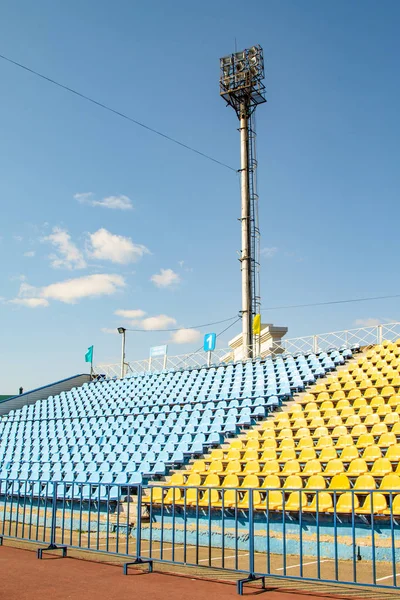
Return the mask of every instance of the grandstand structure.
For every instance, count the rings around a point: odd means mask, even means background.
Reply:
[[[0,538],[13,537],[49,542],[49,548],[70,546],[133,556],[136,562],[157,560],[190,564],[215,566],[213,552],[222,552],[222,568],[247,573],[251,578],[285,574],[289,558],[301,556],[299,576],[304,576],[304,565],[334,560],[336,581],[396,586],[396,564],[400,555],[400,324],[390,324],[384,332],[393,334],[379,344],[364,345],[358,342],[322,351],[287,352],[262,358],[204,367],[141,373],[88,382],[9,410],[0,419]],[[358,574],[359,557],[372,566],[372,575]],[[333,579],[319,567],[314,579]],[[353,574],[340,576],[342,566],[351,564]],[[272,567],[278,559],[284,567]],[[234,556],[234,565],[224,558]]]

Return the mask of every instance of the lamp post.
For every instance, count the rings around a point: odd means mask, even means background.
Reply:
[[[241,251],[240,255],[242,282],[242,330],[243,358],[247,359],[255,355],[255,351],[252,328],[253,319],[260,311],[259,268],[259,239],[260,235],[258,221],[258,197],[256,187],[256,170],[257,166],[255,142],[255,124],[253,115],[258,105],[265,102],[264,69],[263,49],[257,45],[248,49],[220,58],[220,94],[226,103],[234,109],[240,122],[241,190]]]
[[[123,378],[125,373],[125,353],[126,333],[126,329],[122,327],[118,327],[118,333],[122,335],[122,341],[121,362],[121,378]]]

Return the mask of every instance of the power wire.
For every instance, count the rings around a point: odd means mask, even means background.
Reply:
[[[125,119],[153,133],[170,141],[215,163],[236,173],[238,170],[216,159],[207,154],[196,149],[174,138],[138,121],[127,115],[70,87],[63,84],[41,73],[30,68],[23,64],[13,60],[5,55],[0,54],[1,59],[22,69],[77,96]]]
[[[132,329],[126,328],[126,331],[133,332],[143,332],[147,333],[162,332],[174,332],[178,331],[182,329],[198,329],[232,321],[234,319],[240,320],[240,318],[238,319],[236,314],[235,316],[230,318],[214,322],[194,326],[184,327],[180,327],[169,329],[153,329],[149,330],[143,329]],[[230,324],[228,328],[232,326]]]
[[[313,303],[306,304],[290,305],[270,307],[263,309],[261,312],[276,310],[297,308],[322,306],[339,304],[359,302],[369,301],[374,300],[378,300],[399,298],[400,294],[396,295],[392,295],[372,297],[367,297],[355,299],[348,299],[342,300]]]

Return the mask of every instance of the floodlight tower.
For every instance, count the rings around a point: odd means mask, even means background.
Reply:
[[[257,45],[248,49],[220,58],[220,95],[235,111],[240,122],[241,169],[241,231],[242,243],[241,247],[242,305],[243,358],[250,358],[255,354],[253,342],[252,321],[254,315],[260,313],[259,252],[259,246],[260,234],[258,220],[258,198],[256,186],[256,172],[257,164],[256,155],[255,110],[258,105],[265,102],[264,69],[263,49]]]

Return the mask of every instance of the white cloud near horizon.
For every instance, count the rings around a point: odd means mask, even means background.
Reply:
[[[103,327],[102,329],[101,327],[101,332],[107,334],[113,334],[118,335],[118,331],[117,328],[111,328]]]
[[[18,297],[10,301],[11,303],[18,304],[30,307],[45,306],[49,306],[49,300],[57,300],[69,304],[76,304],[80,299],[114,294],[126,285],[124,278],[122,276],[114,274],[95,274],[67,280],[51,284],[47,286],[37,288],[25,282],[21,283],[19,288]]]
[[[265,247],[260,250],[260,254],[265,257],[268,258],[273,258],[276,254],[278,252],[278,248],[276,247]]]
[[[357,319],[354,321],[354,325],[364,327],[371,327],[380,325],[382,322],[382,320],[377,318],[373,318],[369,317],[371,318],[365,318]]]
[[[197,330],[193,329],[182,328],[177,331],[172,333],[170,341],[172,343],[180,344],[191,343],[197,342],[201,337],[201,332]]]
[[[149,331],[157,329],[163,329],[161,330],[167,329],[176,325],[176,319],[173,318],[164,314],[159,315],[145,318],[139,322],[140,325],[144,330]]]
[[[26,257],[34,257],[35,255],[35,251],[27,251],[25,252],[24,252],[23,256]]]
[[[114,312],[115,315],[120,316],[127,319],[139,319],[145,316],[146,312],[140,309],[135,309],[129,310],[119,309],[115,311]]]
[[[86,267],[86,262],[81,251],[78,248],[72,241],[70,234],[65,230],[59,227],[53,227],[51,234],[43,238],[43,242],[50,242],[55,248],[58,254],[51,254],[49,257],[51,261],[51,266],[56,269],[65,268],[69,270],[82,269]]]
[[[164,288],[172,286],[172,285],[180,283],[181,279],[180,276],[171,269],[160,269],[160,273],[152,275],[150,279],[156,286],[160,288]]]
[[[87,204],[94,207],[99,206],[105,208],[117,210],[132,210],[133,206],[131,201],[129,197],[125,195],[116,195],[108,196],[100,200],[96,200],[92,197],[95,195],[91,192],[86,192],[82,193],[76,193],[73,198],[77,200],[81,203]]]
[[[127,264],[138,261],[146,254],[150,254],[149,250],[146,246],[139,244],[135,244],[130,238],[119,235],[113,234],[104,228],[102,228],[97,231],[89,235],[89,240],[87,250],[90,257],[99,260],[107,260],[119,264]]]

